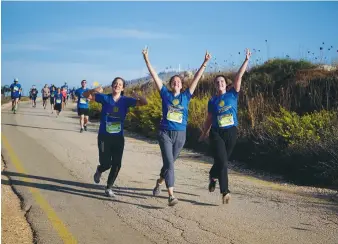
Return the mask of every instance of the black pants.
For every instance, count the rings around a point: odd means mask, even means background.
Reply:
[[[116,136],[98,134],[98,138],[99,160],[100,166],[99,164],[98,171],[102,173],[111,168],[108,178],[107,183],[107,188],[112,188],[115,181],[117,177],[121,167],[121,163],[123,154],[124,146],[125,141],[123,136]]]
[[[214,163],[209,173],[210,178],[214,178],[219,180],[220,190],[221,193],[229,193],[228,182],[228,161],[235,146],[237,138],[237,129],[235,126],[227,129],[220,129],[212,128],[209,135],[211,150],[214,159]]]

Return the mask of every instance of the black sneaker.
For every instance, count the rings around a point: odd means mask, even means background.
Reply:
[[[83,132],[83,128],[81,128],[80,131],[81,134]]]
[[[168,204],[169,206],[173,206],[177,204],[178,203],[178,199],[173,196],[169,196],[168,200]]]
[[[87,130],[87,126],[85,124],[84,129],[86,132]]]
[[[210,177],[209,185],[208,189],[209,187],[209,192],[214,192],[216,187],[216,180],[215,180],[211,178]]]
[[[99,172],[98,167],[100,166],[97,166],[97,169],[95,174],[94,175],[94,182],[98,184],[99,183],[100,183],[101,174],[103,174]]]

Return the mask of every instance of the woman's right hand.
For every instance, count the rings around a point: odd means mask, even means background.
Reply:
[[[148,60],[148,47],[146,46],[142,51],[143,56],[145,60]]]
[[[94,89],[94,91],[98,93],[103,93],[103,89],[102,86],[100,86]]]

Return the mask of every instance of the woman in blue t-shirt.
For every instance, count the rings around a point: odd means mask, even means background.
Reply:
[[[63,96],[61,92],[61,89],[59,88],[57,88],[57,92],[55,93],[54,100],[55,101],[54,104],[55,104],[54,106],[54,110],[56,110],[56,115],[59,116],[62,109],[62,102]]]
[[[169,83],[170,90],[165,86],[150,63],[148,56],[148,50],[147,48],[143,50],[143,54],[146,64],[160,94],[162,101],[162,119],[160,123],[160,130],[158,135],[158,139],[162,155],[163,162],[163,166],[160,173],[160,178],[156,181],[156,185],[153,191],[153,195],[156,196],[160,195],[162,182],[165,182],[169,194],[168,203],[170,207],[178,203],[178,199],[174,197],[174,162],[178,157],[185,143],[186,137],[186,129],[188,117],[188,109],[190,100],[195,89],[206,67],[207,62],[210,60],[211,56],[207,51],[203,63],[195,75],[191,84],[190,87],[183,92],[181,92],[182,86],[181,76],[175,75],[170,78]]]
[[[108,197],[116,197],[112,189],[112,188],[120,170],[125,141],[123,132],[124,126],[124,121],[130,107],[147,105],[147,100],[144,98],[134,93],[132,97],[123,96],[123,91],[125,87],[125,80],[117,76],[112,83],[112,93],[108,94],[103,94],[103,89],[101,87],[83,92],[82,95],[87,98],[102,104],[99,132],[98,133],[99,164],[94,175],[94,180],[97,184],[100,182],[101,174],[111,168],[108,178],[105,192]]]
[[[227,91],[227,87],[231,82],[231,80],[222,75],[218,75],[214,80],[215,86],[217,90],[217,94],[210,99],[208,103],[208,115],[204,125],[202,134],[199,140],[201,141],[207,138],[209,133],[210,144],[214,161],[214,163],[209,173],[209,191],[214,192],[217,178],[219,180],[220,190],[222,196],[223,204],[229,202],[230,198],[230,192],[228,186],[228,161],[236,143],[238,122],[237,115],[237,110],[238,94],[240,90],[242,77],[247,67],[251,53],[247,48],[246,53],[246,58],[235,77],[232,88]]]

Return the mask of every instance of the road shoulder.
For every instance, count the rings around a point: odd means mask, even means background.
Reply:
[[[15,243],[29,244],[33,243],[33,233],[31,228],[29,224],[26,219],[26,212],[22,210],[20,198],[17,196],[10,185],[1,184],[1,221],[2,225],[1,232],[1,242],[8,244],[17,244]],[[5,163],[1,158],[2,180],[11,180],[5,175],[6,167]]]

